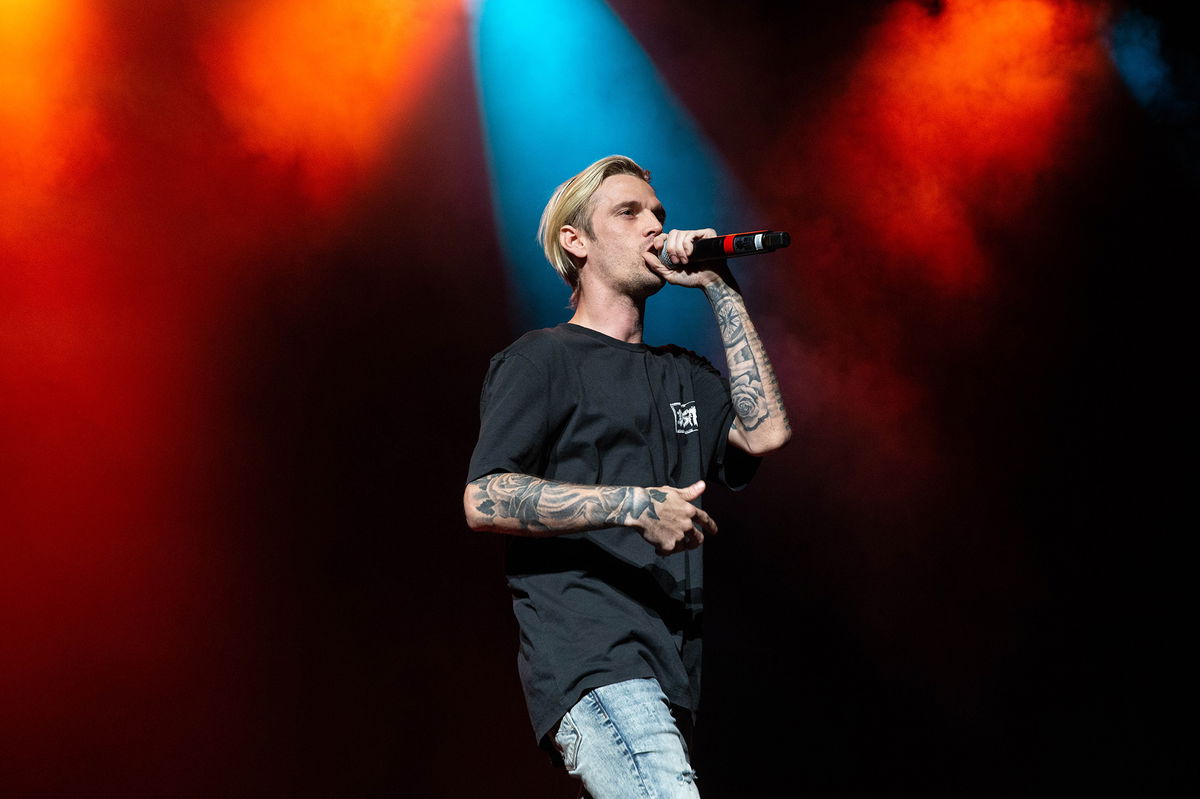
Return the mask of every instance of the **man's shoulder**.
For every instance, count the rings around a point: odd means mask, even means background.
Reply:
[[[514,357],[522,358],[536,364],[544,364],[562,353],[564,346],[564,338],[561,326],[532,330],[525,333],[493,357],[494,362],[502,361]]]

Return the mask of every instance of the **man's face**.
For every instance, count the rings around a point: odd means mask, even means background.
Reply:
[[[652,247],[662,232],[665,212],[653,189],[645,180],[629,175],[617,175],[606,178],[593,196],[594,208],[591,221],[593,236],[588,238],[587,268],[596,270],[592,273],[623,293],[638,297],[648,296],[658,291],[665,281],[648,266],[645,255]]]

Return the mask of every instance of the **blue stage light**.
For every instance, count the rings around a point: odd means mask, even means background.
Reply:
[[[556,186],[594,160],[614,153],[630,156],[651,171],[654,188],[668,210],[670,227],[691,228],[711,226],[726,233],[749,225],[745,195],[621,20],[601,0],[482,0],[472,11],[473,48],[497,225],[510,279],[510,305],[520,330],[553,325],[569,318],[569,290],[548,264],[534,235],[543,206]],[[711,355],[716,341],[711,312],[701,292],[669,286],[649,301],[644,339],[649,343],[676,343]]]

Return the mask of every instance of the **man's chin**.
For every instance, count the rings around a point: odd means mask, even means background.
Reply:
[[[668,282],[659,274],[647,268],[647,278],[639,287],[639,293],[643,298],[651,296],[659,292]]]

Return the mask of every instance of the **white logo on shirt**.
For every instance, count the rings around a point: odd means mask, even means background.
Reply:
[[[698,419],[695,401],[691,401],[684,403],[670,403],[675,421],[675,428],[677,433],[688,434],[693,433],[698,431]]]

